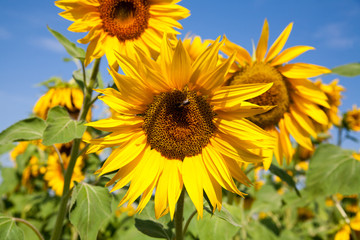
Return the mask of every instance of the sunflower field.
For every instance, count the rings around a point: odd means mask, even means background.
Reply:
[[[57,13],[56,18],[66,24],[67,30],[63,32],[51,24],[43,25],[53,42],[62,48],[63,64],[74,63],[69,80],[53,76],[39,83],[42,93],[24,118],[8,125],[0,133],[1,174],[0,183],[0,240],[33,239],[103,240],[118,239],[219,240],[267,239],[295,240],[310,239],[360,240],[360,154],[359,150],[360,112],[360,97],[347,97],[348,81],[359,81],[360,63],[349,60],[335,66],[326,66],[306,37],[289,40],[296,27],[293,21],[280,24],[272,20],[276,13],[254,14],[248,22],[261,19],[262,25],[256,29],[257,36],[248,36],[247,21],[236,21],[247,9],[240,9],[241,1],[204,1],[158,0],[58,0],[51,3]],[[239,16],[228,14],[229,23],[220,27],[223,32],[215,32],[208,20],[190,22],[216,34],[213,38],[190,33],[182,23],[193,17],[192,4],[203,7],[199,14],[207,15],[206,5],[226,5],[229,11],[239,11]],[[357,48],[357,60],[360,55],[359,33],[353,43],[338,40],[342,30],[340,26],[333,35],[323,31],[314,36],[334,37],[332,44]],[[229,28],[233,28],[252,43],[250,49],[233,35]],[[360,16],[360,5],[357,1],[352,13],[346,16]],[[269,31],[273,24],[281,25],[280,31]],[[0,40],[7,36],[0,26]],[[37,69],[32,69],[27,75],[37,74]],[[27,60],[18,61],[16,65],[26,64]],[[342,106],[345,99],[352,107]],[[216,21],[217,15],[207,17]],[[341,12],[341,7],[330,1]],[[264,1],[253,1],[260,5]],[[12,74],[22,74],[17,70]]]

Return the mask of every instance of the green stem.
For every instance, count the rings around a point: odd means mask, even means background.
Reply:
[[[183,230],[183,235],[185,235],[188,227],[192,219],[195,215],[197,212],[197,210],[193,211],[193,213],[189,216],[188,220],[187,220]]]
[[[335,205],[341,215],[344,219],[347,225],[348,224],[350,226],[350,221],[351,222],[348,216],[345,211],[342,207],[339,200],[334,195],[333,194],[332,199],[335,203]],[[353,229],[350,227],[351,233],[352,239],[354,240],[358,240],[358,239]]]
[[[184,189],[183,189],[177,203],[175,215],[175,230],[176,240],[183,240],[183,219],[184,201],[185,193]]]
[[[67,210],[67,204],[71,193],[70,188],[71,180],[73,172],[78,156],[81,140],[82,139],[74,139],[71,150],[70,159],[68,166],[65,172],[64,181],[64,186],[58,214],[56,221],[55,227],[51,236],[51,240],[59,240],[61,236],[62,231],[63,223]],[[81,121],[85,120],[88,112],[91,106],[89,103],[91,102],[92,92],[93,87],[96,81],[96,77],[99,71],[100,59],[95,59],[89,84],[86,88],[83,104],[78,120]]]
[[[18,222],[23,223],[27,226],[33,230],[33,232],[37,235],[40,240],[44,240],[43,236],[41,234],[36,228],[36,227],[29,222],[23,219],[19,218],[13,218],[14,221]]]
[[[338,129],[338,140],[337,145],[340,146],[341,146],[342,142],[342,131],[343,127],[341,126],[339,126]]]

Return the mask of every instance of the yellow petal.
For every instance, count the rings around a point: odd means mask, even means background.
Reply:
[[[279,126],[280,134],[279,133],[280,138],[280,142],[282,150],[283,153],[286,159],[288,165],[291,162],[294,151],[291,144],[289,133],[285,127],[284,120],[285,119],[281,119],[279,122]]]
[[[291,114],[287,113],[285,113],[284,116],[284,123],[286,128],[296,141],[298,143],[305,148],[309,149],[307,150],[311,150],[313,149],[311,140],[309,134],[299,125]]]
[[[316,65],[304,63],[296,63],[294,64],[287,64],[281,67],[277,68],[279,72],[283,75],[288,78],[309,78],[317,76],[322,74],[329,73],[332,71],[324,67]]]
[[[293,46],[295,47],[291,47],[285,50],[273,59],[270,64],[271,66],[275,66],[280,65],[289,61],[293,59],[307,51],[315,49],[313,47],[307,46]]]
[[[274,58],[283,48],[289,36],[292,29],[293,23],[290,23],[283,31],[276,40],[270,48],[266,57],[265,62],[268,62]]]
[[[315,138],[317,137],[317,136],[313,122],[311,121],[309,117],[301,112],[296,106],[297,105],[292,105],[294,106],[290,106],[290,113],[303,129],[309,134]]]
[[[202,158],[201,153],[197,155],[192,157],[186,157],[183,162],[182,166],[182,170],[183,180],[186,190],[190,198],[194,204],[196,209],[198,213],[198,217],[202,218],[203,214],[203,185],[201,173],[203,173],[206,171],[204,167]]]
[[[221,51],[225,53],[226,55],[230,56],[235,52],[236,52],[236,56],[235,61],[239,63],[239,64],[243,66],[251,63],[252,61],[251,57],[247,50],[236,44],[230,41],[224,35],[224,46],[221,47]]]
[[[293,94],[292,99],[293,97],[294,104],[296,105],[297,109],[304,113],[311,118],[322,125],[327,125],[328,123],[328,118],[324,111],[315,104],[312,102],[296,94]]]
[[[269,34],[269,29],[267,19],[265,19],[261,34],[256,50],[256,59],[258,62],[262,62],[265,56],[267,50]]]
[[[281,167],[283,163],[283,154],[280,139],[280,134],[276,128],[275,127],[268,130],[268,131],[271,135],[275,137],[276,140],[275,141],[276,144],[274,149],[274,153],[275,157],[280,165]]]
[[[189,82],[191,74],[192,74],[191,69],[191,60],[187,52],[184,48],[181,40],[179,40],[175,49],[171,66],[170,78],[172,82],[173,86],[175,86],[177,89],[182,90],[185,85]]]
[[[239,104],[243,101],[246,100],[251,99],[262,94],[272,87],[273,83],[256,83],[252,84],[246,84],[227,86],[221,88],[213,93],[211,100],[211,104],[215,106],[215,108],[219,109],[222,105],[223,106],[225,102],[233,102]],[[234,104],[229,104],[232,105]]]

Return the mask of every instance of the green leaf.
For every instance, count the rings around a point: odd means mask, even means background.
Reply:
[[[83,62],[85,58],[85,53],[84,49],[77,47],[76,44],[67,39],[67,38],[58,32],[54,30],[52,30],[48,25],[47,27],[48,29],[59,42],[61,44],[62,44],[68,53],[69,55],[82,61]]]
[[[139,231],[148,236],[156,238],[162,238],[170,240],[171,238],[169,235],[168,231],[165,229],[163,225],[157,222],[150,220],[145,220],[137,218],[135,218],[135,226]]]
[[[289,186],[295,189],[296,193],[300,198],[302,196],[297,188],[295,183],[293,179],[287,172],[273,164],[271,164],[270,169],[269,167],[270,172],[274,174],[279,177],[282,181],[286,182]]]
[[[83,76],[82,69],[79,69],[74,71],[72,76],[73,76],[74,79],[78,85],[83,91],[84,89],[84,85]],[[86,72],[88,72],[87,70]]]
[[[216,210],[214,213],[208,207],[204,207],[205,210],[212,215],[226,221],[234,226],[239,227],[241,227],[241,224],[238,223],[224,205],[223,205],[220,212]]]
[[[318,147],[310,160],[309,169],[307,173],[306,186],[306,190],[317,196],[321,195],[328,196],[337,193],[348,195],[360,193],[360,162],[352,157],[353,151],[343,149],[337,146],[329,144],[323,144]]]
[[[332,73],[337,74],[342,76],[351,77],[357,76],[360,75],[360,63],[351,63],[349,64],[343,65],[336,67],[332,69]]]
[[[250,239],[259,240],[257,239],[268,240],[276,240],[278,239],[276,235],[264,225],[256,221],[251,221],[247,230],[247,232],[250,236]]]
[[[45,128],[46,124],[44,120],[36,117],[32,118],[30,118],[22,120],[12,125],[11,126],[0,133],[0,145],[7,144],[17,141],[24,141],[41,139]]]
[[[215,215],[209,214],[204,214],[203,219],[196,221],[195,219],[194,221],[197,226],[197,232],[199,239],[215,240],[220,239],[232,239],[232,238],[236,233],[239,229],[239,227],[232,224],[226,219],[222,217],[218,217],[214,214]],[[223,206],[221,210],[222,212],[223,210]]]
[[[73,72],[73,77],[76,82],[81,89],[85,89],[84,88],[83,74],[82,69],[78,69]],[[104,84],[102,79],[101,74],[99,71],[96,78],[97,79],[96,83],[94,86],[94,88],[98,88],[102,89],[104,88]],[[90,82],[91,72],[92,74],[92,69],[86,69],[86,82],[88,83]]]
[[[57,143],[66,143],[76,138],[81,138],[84,133],[87,127],[82,124],[84,123],[71,119],[65,107],[57,106],[49,110],[47,120],[47,126],[44,132],[43,137],[43,144],[47,146]]]
[[[7,143],[7,144],[0,145],[0,155],[1,155],[8,152],[13,149],[16,145],[15,145],[11,143]]]
[[[70,221],[76,228],[79,233],[82,240],[93,240],[97,239],[97,235],[100,228],[102,224],[105,220],[111,216],[111,211],[112,197],[107,188],[95,186],[90,185],[86,183],[80,183],[76,185],[73,191],[71,202]]]
[[[17,226],[15,220],[11,217],[4,216],[0,216],[0,239],[5,240],[17,240],[24,239],[24,233],[23,233],[22,229]]]
[[[262,211],[263,212],[273,211],[279,209],[281,206],[281,197],[277,192],[273,186],[269,185],[264,185],[256,192],[255,193],[255,200],[251,208],[251,211],[255,213]]]
[[[19,180],[16,173],[16,169],[14,168],[2,168],[1,171],[1,175],[2,181],[0,185],[0,198],[3,194],[11,192],[15,189],[19,182]]]

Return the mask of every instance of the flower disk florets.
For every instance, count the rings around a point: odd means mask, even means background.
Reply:
[[[115,36],[121,41],[136,39],[145,31],[148,26],[148,21],[150,17],[148,0],[100,0],[99,12],[103,23],[104,30],[110,34],[110,35]]]
[[[186,157],[194,156],[201,153],[203,149],[208,143],[215,130],[213,119],[215,115],[211,107],[204,97],[198,95],[193,91],[189,91],[185,89],[184,91],[175,90],[166,93],[162,93],[154,97],[154,101],[149,106],[145,113],[143,128],[147,136],[147,140],[152,148],[156,150],[169,159],[178,159],[182,160]]]

